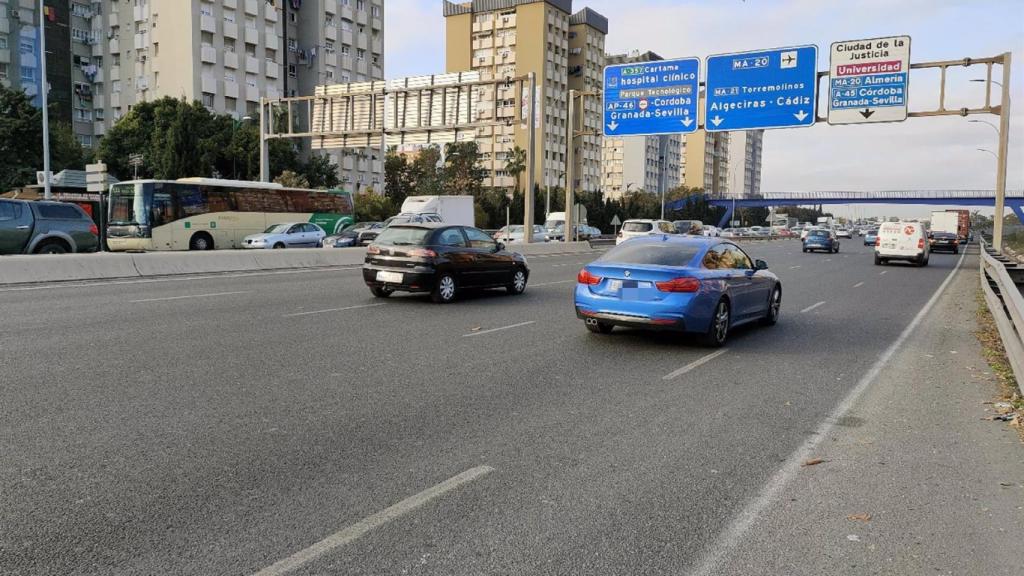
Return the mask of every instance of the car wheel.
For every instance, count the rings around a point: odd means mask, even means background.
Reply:
[[[437,283],[434,289],[431,293],[432,300],[437,303],[450,303],[456,298],[457,287],[455,279],[451,274],[445,273],[438,278]]]
[[[48,241],[39,246],[35,251],[36,254],[64,254],[69,252],[67,246],[61,241]]]
[[[920,260],[919,265],[920,267],[924,267],[928,266],[929,261],[929,257],[924,257]]]
[[[874,263],[876,266],[882,264],[882,259],[876,254],[874,257]]]
[[[808,251],[809,250],[805,247],[803,248],[802,249],[803,253],[807,253]]]
[[[612,324],[605,323],[592,319],[587,319],[585,322],[586,327],[590,332],[602,334],[607,334],[611,333],[614,327]]]
[[[836,253],[838,254],[840,250],[840,248],[837,244],[834,249],[834,253]]]
[[[517,295],[521,294],[525,291],[527,284],[527,276],[525,270],[521,268],[517,268],[514,272],[511,282],[507,287],[508,292],[513,295]]]
[[[214,250],[214,242],[211,236],[203,231],[195,234],[190,238],[189,245],[189,250],[200,251]]]
[[[777,324],[780,315],[781,307],[781,287],[776,286],[773,290],[770,296],[768,307],[765,318],[763,320],[763,325],[772,326]]]
[[[704,336],[704,344],[710,347],[720,347],[724,345],[728,337],[730,325],[730,310],[728,302],[722,298],[717,305],[707,332]]]
[[[273,249],[285,249],[286,247],[284,243],[279,242],[273,245]]]
[[[373,295],[378,298],[387,298],[392,295],[394,291],[390,289],[382,287],[370,287],[370,290]]]

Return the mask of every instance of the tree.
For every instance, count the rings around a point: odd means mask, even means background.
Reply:
[[[506,160],[505,170],[512,175],[515,181],[515,192],[522,193],[521,182],[521,178],[522,174],[526,169],[527,152],[516,144]]]
[[[286,170],[278,176],[273,181],[287,188],[309,188],[310,186],[309,182],[305,176],[289,170]]]
[[[393,215],[396,209],[391,199],[385,196],[374,193],[371,189],[366,192],[356,195],[354,199],[355,205],[355,215],[357,221],[382,221]]]
[[[329,156],[318,154],[313,154],[304,169],[304,173],[310,187],[319,189],[336,188],[340,182],[338,175],[338,166],[332,162]]]
[[[387,151],[385,159],[385,194],[397,205],[401,205],[412,189],[414,184],[411,178],[412,167],[407,158],[404,154],[398,154],[396,147],[392,146]]]
[[[478,145],[475,141],[450,143],[445,146],[445,163],[442,171],[445,190],[449,194],[463,194],[476,195],[481,191],[486,172],[479,165],[481,158]]]
[[[444,193],[442,174],[438,167],[441,160],[440,149],[436,146],[429,146],[422,149],[411,165],[408,173],[410,185],[407,190],[409,195],[439,195]]]
[[[43,170],[42,137],[42,111],[32,105],[31,100],[24,92],[8,89],[0,84],[0,191],[36,183],[36,171]],[[56,172],[66,169],[83,169],[87,155],[75,138],[69,124],[50,123],[51,171]]]

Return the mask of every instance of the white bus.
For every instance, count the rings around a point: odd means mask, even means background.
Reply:
[[[144,180],[123,182],[111,186],[106,233],[109,249],[113,251],[144,250],[203,250],[241,248],[243,239],[249,235],[262,232],[272,225],[287,222],[313,222],[332,235],[354,222],[354,205],[351,193],[340,191],[310,190],[285,188],[279,184],[198,178],[187,178],[174,181]]]

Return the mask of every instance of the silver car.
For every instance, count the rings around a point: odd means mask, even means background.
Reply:
[[[304,223],[284,223],[271,225],[263,233],[246,236],[242,244],[243,248],[252,249],[277,249],[307,247],[320,247],[326,235],[325,231],[316,224],[306,222]]]

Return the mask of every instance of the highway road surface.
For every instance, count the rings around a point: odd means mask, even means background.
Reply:
[[[753,536],[764,559],[790,546],[756,539],[779,498],[801,482],[798,461],[844,433],[842,416],[888,371],[880,362],[899,352],[938,303],[955,296],[936,291],[961,281],[963,298],[977,277],[977,256],[932,255],[930,267],[873,266],[870,249],[844,240],[840,254],[801,254],[798,241],[747,245],[752,257],[765,258],[784,283],[782,320],[776,327],[740,329],[722,351],[709,350],[679,337],[624,330],[605,336],[591,335],[574,315],[571,298],[577,271],[595,254],[531,258],[530,288],[519,298],[489,292],[445,307],[413,295],[374,300],[356,268],[0,290],[2,373],[0,495],[0,574],[260,574],[431,575],[751,573],[742,544]]]

